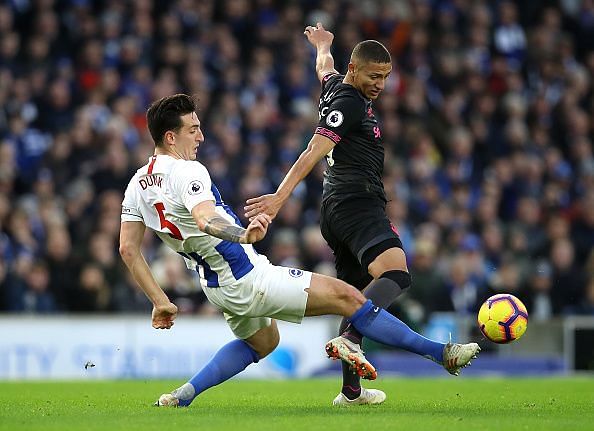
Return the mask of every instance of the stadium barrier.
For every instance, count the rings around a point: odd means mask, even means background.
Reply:
[[[41,316],[1,315],[0,360],[0,380],[73,379],[187,378],[203,366],[223,344],[233,339],[233,335],[222,318],[181,316],[170,331],[152,329],[148,316]],[[522,339],[509,345],[500,345],[478,340],[483,348],[481,355],[463,375],[511,374],[516,375],[542,375],[581,371],[594,371],[594,316],[557,319],[544,322],[530,322],[528,330]],[[278,349],[256,366],[250,367],[240,376],[254,378],[296,378],[339,373],[339,363],[327,360],[323,347],[326,341],[334,336],[339,319],[332,317],[306,318],[301,325],[279,322],[281,341]],[[412,376],[425,375],[443,375],[443,370],[431,363],[408,353],[386,350],[366,341],[365,349],[383,375],[392,373]],[[423,333],[432,338],[447,342],[450,332],[454,341],[477,339],[474,320],[440,312],[432,316]]]
[[[179,317],[171,330],[155,330],[150,326],[150,316],[30,317],[1,315],[0,322],[2,333],[0,340],[0,380],[67,379],[188,378],[204,365],[222,345],[235,338],[222,317]],[[331,318],[307,318],[302,325],[280,322],[281,341],[279,347],[257,366],[249,367],[241,376],[259,378],[284,377],[306,377],[313,371],[327,366],[327,360],[323,347],[332,334]]]

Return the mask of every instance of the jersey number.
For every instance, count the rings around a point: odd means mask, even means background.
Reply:
[[[160,222],[160,226],[162,229],[166,228],[172,233],[168,234],[173,238],[179,240],[183,240],[181,233],[177,226],[165,219],[165,215],[164,214],[165,210],[164,203],[158,202],[154,204],[156,209],[159,216]]]

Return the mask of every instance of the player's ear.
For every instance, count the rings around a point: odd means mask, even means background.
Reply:
[[[175,140],[175,134],[174,132],[169,130],[170,131],[166,131],[164,137],[164,143],[167,144],[173,144]]]
[[[348,71],[352,74],[356,72],[356,66],[353,62],[349,62],[348,67]]]

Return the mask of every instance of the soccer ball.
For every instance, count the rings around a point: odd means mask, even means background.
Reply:
[[[490,340],[496,343],[503,344],[508,343],[520,338],[525,332],[527,328],[528,316],[527,310],[523,303],[516,297],[510,294],[498,294],[490,297],[482,304],[478,314],[478,325],[483,335]]]

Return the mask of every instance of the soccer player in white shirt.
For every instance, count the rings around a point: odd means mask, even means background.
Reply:
[[[220,308],[237,339],[223,346],[205,367],[179,388],[160,397],[156,404],[162,406],[188,406],[201,392],[230,378],[275,350],[280,339],[274,319],[299,323],[304,316],[331,314],[347,317],[362,334],[379,342],[417,353],[442,364],[447,371],[456,375],[481,350],[477,344],[445,344],[426,339],[409,328],[402,322],[369,301],[355,288],[337,279],[297,269],[271,265],[266,257],[257,253],[251,244],[264,238],[271,220],[267,214],[258,215],[244,228],[238,218],[222,200],[205,167],[195,159],[197,150],[204,138],[193,100],[187,95],[177,94],[155,101],[147,111],[148,128],[155,143],[155,152],[147,164],[138,170],[128,184],[122,206],[120,241],[120,253],[131,274],[153,304],[152,327],[159,329],[171,329],[178,311],[157,283],[141,252],[141,245],[146,227],[154,231],[166,245],[184,257],[189,268],[200,268],[201,281],[209,301]],[[346,361],[362,378],[375,379],[377,374],[358,346],[340,335],[326,344],[328,356]],[[385,394],[378,390],[366,390],[365,394],[351,402],[355,404],[379,403],[385,399]]]

